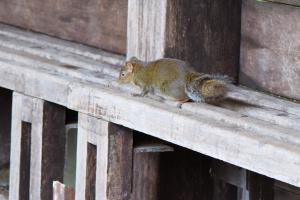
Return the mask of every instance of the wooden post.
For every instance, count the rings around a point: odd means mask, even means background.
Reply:
[[[10,194],[9,198],[12,200],[19,199],[52,199],[52,181],[57,180],[62,181],[63,177],[64,157],[65,133],[64,134],[65,112],[63,107],[38,99],[27,96],[14,92],[13,97],[12,128],[12,132],[11,145],[15,148],[11,151],[10,186]],[[30,178],[28,175],[30,172]]]
[[[151,60],[163,57],[172,57],[182,59],[188,61],[197,70],[205,72],[224,73],[237,78],[239,59],[240,37],[241,0],[215,0],[205,1],[191,0],[187,1],[183,0],[162,0],[158,1],[146,0],[129,0],[128,9],[127,44],[127,57],[136,56],[141,59],[147,60]]]
[[[108,200],[129,199],[131,191],[132,153],[132,135],[131,130],[81,113],[79,113],[78,128],[77,158],[76,183],[76,193],[75,197],[77,200],[84,199],[88,196],[92,196],[95,195],[96,200],[103,200],[110,199]],[[94,191],[90,188],[93,184],[88,183],[89,179],[88,178],[87,169],[89,168],[94,169],[89,164],[94,162],[88,162],[88,145],[92,144],[95,145],[96,153],[96,165],[95,170],[96,178]],[[91,191],[96,193],[94,194],[90,194]]]
[[[160,142],[154,142],[148,141],[148,142],[135,145],[133,155],[133,187],[132,200],[154,200],[159,199],[160,168],[160,163],[161,155],[165,152],[171,152],[175,150],[171,147]]]

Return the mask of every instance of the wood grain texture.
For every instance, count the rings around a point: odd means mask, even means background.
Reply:
[[[0,88],[0,123],[1,121],[0,130],[0,166],[9,163],[10,147],[11,124],[12,110],[12,93],[11,91]]]
[[[78,1],[67,1],[53,0],[44,1],[32,0],[28,1],[22,0],[20,1],[16,0],[12,1],[6,0],[0,2],[0,21],[9,24],[59,37],[65,39],[79,42],[95,46],[114,52],[125,54],[126,48],[126,31],[127,9],[127,1],[121,0],[91,0],[87,2]]]
[[[165,28],[167,23],[166,18],[167,4],[168,0],[153,1],[149,0],[128,0],[128,11],[127,34],[127,51],[126,55],[128,59],[129,57],[135,56],[144,60],[152,60],[164,57],[165,55]]]
[[[203,72],[209,73],[226,74],[237,79],[237,75],[239,64],[240,31],[241,7],[241,0],[204,0],[206,1],[191,0],[187,1],[183,0],[175,0],[173,1],[168,1],[167,10],[165,45],[165,56],[177,58],[188,61],[196,70]]]
[[[31,124],[27,122],[22,122],[21,140],[20,167],[20,171],[19,196],[23,198],[21,199],[28,200],[29,200],[30,194],[29,196],[30,180],[30,160],[31,154],[30,156],[31,146]]]
[[[10,199],[19,199],[22,195],[29,194],[29,199],[52,199],[52,182],[55,180],[62,180],[63,175],[64,155],[64,125],[65,121],[63,108],[54,104],[35,98],[14,92],[12,134],[12,144],[15,148],[11,153],[11,164],[10,189]],[[28,133],[28,125],[23,126],[23,133],[22,130],[22,125],[24,120],[30,120],[31,126],[31,134]],[[24,179],[23,175],[27,176],[30,170],[30,180]],[[25,162],[29,160],[26,156],[30,156],[30,165]],[[30,135],[32,139],[26,138],[26,135]]]
[[[20,198],[19,194],[20,186],[20,170],[21,162],[20,164],[21,158],[20,159],[21,153],[21,148],[22,126],[22,95],[19,94],[15,92],[13,93],[12,112],[12,126],[11,131],[12,135],[11,140],[11,144],[14,148],[10,155],[10,181],[9,186],[10,184],[9,191],[9,199],[12,200],[18,199]]]
[[[300,2],[297,0],[263,0],[262,2],[272,3],[284,5],[289,6],[298,6],[298,7],[300,6]]]
[[[295,185],[300,185],[298,177],[299,167],[297,163],[299,159],[299,148],[300,140],[298,135],[299,129],[298,124],[300,113],[299,104],[246,89],[237,87],[230,91],[231,98],[254,105],[255,109],[260,109],[261,115],[266,112],[270,116],[265,119],[240,113],[233,109],[224,108],[211,105],[190,103],[185,104],[179,109],[167,103],[156,101],[150,98],[138,98],[132,97],[128,93],[135,90],[131,87],[122,87],[116,83],[117,77],[106,68],[104,62],[97,62],[106,69],[100,74],[89,68],[64,68],[56,63],[58,57],[45,55],[55,55],[48,52],[52,47],[59,43],[48,44],[45,50],[40,49],[40,54],[31,55],[28,46],[28,40],[24,40],[21,33],[15,34],[5,34],[12,41],[18,37],[19,45],[13,43],[9,46],[1,46],[0,71],[2,77],[0,85],[7,88],[63,105],[71,109],[140,131],[145,133],[227,162]],[[61,50],[73,56],[70,60],[81,59],[84,55],[79,52],[75,54],[75,50]],[[285,120],[290,120],[290,125],[283,125]],[[38,41],[34,41],[34,36],[31,40],[35,45],[39,45]],[[20,48],[27,49],[26,54]],[[271,119],[277,114],[276,120]],[[4,37],[0,43],[5,43]],[[256,160],[256,164],[252,163],[253,159]],[[249,105],[247,109],[253,109]],[[291,175],[291,171],[296,172]]]
[[[96,166],[97,150],[97,146],[96,146],[89,143],[87,145],[87,157],[86,166],[87,164],[86,171],[86,184],[85,199],[88,200],[93,200],[95,199],[96,191]]]
[[[63,174],[64,166],[66,137],[65,134],[65,108],[49,102],[44,102],[43,113],[43,124],[42,137],[42,150],[41,183],[41,199],[47,199],[52,200],[53,198],[52,185],[53,181],[63,181]],[[34,154],[33,157],[32,159],[35,159]]]
[[[109,144],[108,161],[107,184],[107,198],[110,200],[128,200],[131,198],[132,186],[132,179],[133,157],[133,139],[132,130],[116,124],[109,123]]]
[[[80,113],[79,112],[78,119],[78,129],[76,169],[76,191],[75,198],[79,200],[84,199],[89,193],[89,191],[92,191],[91,184],[87,181],[93,179],[88,179],[87,169],[93,169],[96,175],[95,177],[95,183],[94,194],[96,200],[103,200],[107,199],[107,172],[108,168],[107,164],[108,154],[108,122]],[[90,152],[94,154],[95,160],[88,167],[88,146],[90,135],[95,135],[96,140],[94,140],[96,147]],[[88,195],[90,197],[92,195]]]
[[[220,73],[227,74],[236,78],[239,61],[240,29],[240,24],[241,6],[239,0],[221,1],[187,1],[181,0],[169,1],[129,0],[128,28],[127,57],[136,56],[143,60],[152,60],[164,57],[170,57],[182,59],[188,61],[193,67],[199,71],[210,73]]]
[[[300,52],[300,43],[298,38],[300,37],[300,24],[299,20],[300,15],[299,8],[275,4],[267,3],[264,4],[250,0],[244,0],[243,5],[241,51],[241,57],[240,61],[241,65],[240,74],[240,79],[241,83],[250,87],[295,99],[300,99]]]
[[[133,182],[132,195],[131,199],[134,200],[156,200],[160,199],[158,193],[159,193],[160,171],[160,153],[158,152],[154,153],[152,152],[148,153],[142,152],[138,152],[134,151],[133,157],[134,161],[133,168]]]
[[[128,199],[130,198],[132,178],[132,141],[133,143],[131,130],[84,114],[80,113],[79,114],[78,144],[77,149],[76,194],[76,199],[83,199],[81,198],[91,199],[92,195],[87,195],[88,191],[92,191],[92,187],[94,187],[95,198],[99,200],[110,199],[108,200]],[[87,151],[88,146],[94,146],[93,150]],[[94,177],[95,179],[94,185],[89,183]],[[92,158],[93,156],[96,160],[89,162]],[[91,141],[95,145],[88,144]],[[93,154],[88,155],[89,151]]]

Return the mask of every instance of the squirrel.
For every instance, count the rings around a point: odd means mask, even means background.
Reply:
[[[195,102],[204,102],[213,103],[222,99],[225,98],[228,89],[227,85],[231,83],[231,81],[227,76],[213,75],[206,74],[197,72],[190,68],[188,64],[182,60],[170,58],[164,58],[148,62],[145,62],[135,57],[131,57],[121,68],[118,81],[119,83],[124,84],[131,83],[141,88],[142,92],[139,94],[133,94],[133,96],[140,96],[142,97],[149,93],[156,94],[163,97],[183,103],[191,100]]]

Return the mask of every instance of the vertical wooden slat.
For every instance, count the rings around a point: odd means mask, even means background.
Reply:
[[[133,141],[132,130],[109,122],[109,145],[108,160],[108,164],[107,185],[108,183],[107,191],[108,199],[111,200],[125,200],[129,199],[132,189],[132,179],[133,145]]]
[[[21,127],[22,121],[22,96],[16,93],[13,94],[12,114],[12,118],[11,139],[11,144],[14,148],[10,155],[10,180],[9,195],[9,199],[12,200],[18,200],[19,198],[19,194],[20,172],[20,167],[21,141],[22,125]]]
[[[136,56],[140,58],[140,59],[151,60],[159,58],[164,57],[165,51],[164,45],[165,43],[165,36],[166,18],[167,4],[168,0],[161,0],[157,1],[149,0],[128,0],[128,11],[127,34],[127,58],[130,58],[132,56]]]
[[[13,98],[12,138],[11,144],[15,147],[11,153],[11,166],[12,164],[10,180],[10,199],[17,199],[24,198],[19,195],[20,188],[23,192],[23,189],[19,187],[22,183],[22,187],[29,187],[30,199],[52,199],[52,182],[55,180],[62,180],[63,176],[64,156],[64,151],[65,137],[64,133],[65,111],[63,107],[34,98],[23,95],[15,92]],[[30,180],[28,184],[21,182],[20,171],[25,170],[28,166],[26,165],[24,170],[20,162],[20,161],[25,159],[21,153],[22,143],[21,138],[27,134],[22,132],[22,124],[27,123],[23,128],[28,131],[28,123],[31,123],[30,160]],[[28,156],[28,152],[25,156]]]
[[[160,173],[159,172],[160,156],[161,155],[159,152],[153,153],[149,152],[145,153],[134,151],[134,156],[133,179],[133,194],[132,199],[135,200],[157,200],[159,199],[158,192]]]
[[[49,102],[44,102],[43,111],[43,117],[42,121],[43,125],[42,134],[42,153],[41,184],[41,199],[48,199],[52,200],[53,196],[52,187],[52,181],[58,181],[62,182],[63,180],[64,161],[65,151],[66,138],[65,133],[65,108]]]
[[[86,166],[87,164],[86,171],[86,184],[85,199],[88,200],[93,200],[95,199],[96,181],[96,169],[97,151],[97,146],[88,143],[87,148],[87,161]]]
[[[20,160],[21,158],[20,165],[20,182],[19,193],[20,197],[25,200],[29,199],[29,195],[30,177],[30,161],[31,141],[31,124],[27,122],[22,122],[21,141],[21,145]]]
[[[87,163],[86,165],[87,159],[87,137],[88,133],[81,124],[84,124],[83,120],[85,119],[85,115],[81,114],[79,114],[78,124],[77,147],[76,169],[76,181],[75,186],[76,184],[75,195],[75,199],[78,200],[85,199],[86,183],[86,175]]]

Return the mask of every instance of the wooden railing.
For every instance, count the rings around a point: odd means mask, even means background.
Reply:
[[[153,199],[159,182],[157,152],[173,151],[172,143],[236,166],[224,167],[217,160],[211,169],[212,176],[242,188],[251,199],[257,199],[263,187],[267,190],[273,186],[272,180],[253,173],[254,172],[300,187],[300,140],[299,136],[300,124],[300,104],[240,87],[232,86],[228,100],[217,106],[200,103],[185,103],[180,110],[173,102],[156,102],[155,97],[137,98],[129,94],[137,89],[129,86],[120,86],[117,82],[119,67],[125,62],[125,57],[85,46],[38,34],[24,31],[5,25],[0,25],[0,86],[13,91],[11,133],[10,176],[9,198],[13,200],[20,199],[52,199],[52,181],[58,181],[63,182],[63,175],[65,148],[65,126],[66,108],[78,112],[78,127],[75,198],[79,200],[95,196],[96,200],[113,199]],[[145,5],[131,0],[129,6],[128,45],[127,57],[134,55],[147,60],[165,56],[166,30],[156,28],[166,26],[167,1],[153,1]],[[166,146],[156,145],[136,145],[133,141],[133,130],[170,143]],[[153,25],[138,23],[144,12],[137,12],[144,7],[151,14]],[[139,34],[148,34],[150,40],[141,40]],[[151,176],[145,185],[139,185],[147,176]],[[147,166],[154,171],[145,173]],[[224,175],[226,168],[230,173]],[[59,188],[56,182],[55,188]]]

